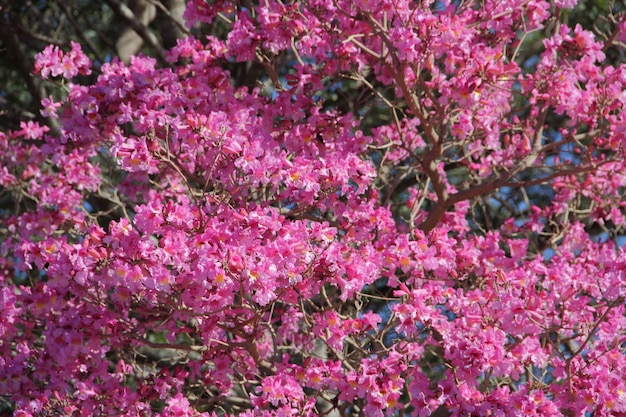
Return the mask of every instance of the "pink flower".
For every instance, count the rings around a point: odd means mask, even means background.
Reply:
[[[578,0],[555,0],[555,4],[557,7],[564,8],[568,9],[573,8],[578,4]]]
[[[162,413],[163,417],[188,417],[194,416],[197,414],[194,410],[190,405],[189,400],[179,393],[174,396],[169,398],[166,402],[166,406]]]
[[[72,78],[79,74],[88,75],[91,73],[91,61],[82,51],[81,44],[71,41],[71,52],[65,53],[56,46],[52,45],[47,46],[44,50],[35,56],[35,73],[46,79],[51,76],[56,77],[60,75],[67,79]]]
[[[13,134],[17,137],[23,137],[30,140],[39,140],[43,138],[44,134],[51,129],[47,126],[43,125],[43,126],[36,122],[30,121],[25,122],[20,122],[21,129]]]
[[[41,103],[42,107],[41,112],[42,116],[46,117],[55,118],[59,118],[57,113],[58,109],[63,105],[59,102],[55,102],[52,96],[50,96],[42,99]]]

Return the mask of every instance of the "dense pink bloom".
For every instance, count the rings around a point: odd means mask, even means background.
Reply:
[[[625,359],[626,263],[620,240],[625,222],[626,156],[626,66],[606,64],[604,52],[624,41],[624,24],[612,22],[615,36],[605,42],[589,30],[560,23],[550,13],[576,2],[531,0],[488,0],[461,7],[452,1],[373,1],[241,2],[190,0],[185,15],[189,25],[212,23],[219,37],[181,39],[166,55],[168,67],[145,55],[101,65],[91,84],[62,83],[68,96],[42,99],[42,115],[59,123],[54,130],[33,121],[23,122],[18,130],[0,133],[0,341],[0,394],[16,415],[309,416],[337,413],[376,416],[437,414],[495,416],[623,415],[626,411]],[[92,65],[77,43],[67,53],[51,45],[37,55],[35,72],[42,77],[84,80]],[[533,66],[521,59],[531,34],[550,28]],[[224,67],[260,69],[261,77],[244,86]]]

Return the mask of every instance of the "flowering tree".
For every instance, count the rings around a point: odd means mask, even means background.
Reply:
[[[57,120],[58,128],[27,122],[18,130],[0,133],[0,191],[14,203],[0,212],[0,396],[15,415],[308,416],[470,416],[626,416],[626,318],[624,310],[626,258],[616,242],[624,226],[626,65],[610,65],[604,54],[623,51],[626,27],[619,15],[608,14],[597,33],[562,23],[561,12],[575,5],[573,0],[395,1],[330,0],[242,2],[192,0],[184,13],[189,26],[201,23],[227,27],[224,37],[186,38],[166,54],[166,67],[145,56],[101,65],[94,84],[80,85],[78,76],[92,73],[92,64],[77,43],[68,51],[51,45],[38,55],[35,73],[67,90],[63,100],[43,99],[43,116]],[[265,74],[256,88],[234,86],[225,65],[254,62]],[[546,36],[535,60],[521,58],[537,32]],[[333,93],[356,96],[351,107],[333,105]]]
[[[33,56],[50,44],[69,50],[71,40],[79,40],[85,52],[97,62],[102,62],[109,57],[116,56],[127,62],[130,55],[135,54],[140,50],[148,51],[164,63],[165,50],[176,45],[176,39],[187,33],[182,17],[186,0],[108,0],[95,2],[88,0],[45,0],[35,1],[13,0],[0,0],[0,114],[0,129],[19,129],[19,120],[46,120],[47,125],[54,125],[54,120],[44,118],[39,114],[40,100],[57,91],[52,84],[42,83],[40,79],[32,76]],[[83,77],[80,82],[91,82]]]

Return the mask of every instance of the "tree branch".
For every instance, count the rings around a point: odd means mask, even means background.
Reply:
[[[597,163],[565,170],[559,170],[549,175],[542,177],[520,182],[512,182],[512,175],[508,174],[487,182],[482,183],[475,186],[451,195],[444,201],[438,201],[429,213],[427,218],[417,227],[426,233],[435,228],[437,224],[444,215],[446,211],[457,203],[489,193],[499,188],[504,186],[513,188],[528,187],[530,186],[544,184],[556,178],[590,172],[595,170],[606,163],[615,162],[611,160],[607,160]]]
[[[125,4],[123,4],[118,0],[104,0],[114,12],[125,21],[142,39],[147,44],[153,49],[159,61],[162,65],[167,66],[167,63],[165,59],[165,52],[155,35],[151,32]]]
[[[2,6],[0,6],[0,39],[3,45],[7,50],[17,68],[20,75],[24,80],[33,101],[33,107],[40,109],[42,98],[47,95],[46,91],[40,79],[33,76],[31,72],[34,65],[22,49],[16,34],[10,29],[13,27],[12,23],[9,19],[10,15],[3,10]],[[47,118],[46,120],[49,126],[57,129],[58,123],[55,119]]]

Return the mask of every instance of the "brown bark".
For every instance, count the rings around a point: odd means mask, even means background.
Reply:
[[[127,63],[131,56],[139,51],[144,42],[152,48],[158,60],[165,65],[165,51],[156,37],[147,27],[150,22],[156,17],[156,7],[145,0],[134,0],[130,2],[130,8],[118,0],[104,0],[117,16],[126,22],[127,27],[122,33],[116,44],[117,52],[121,59]]]

